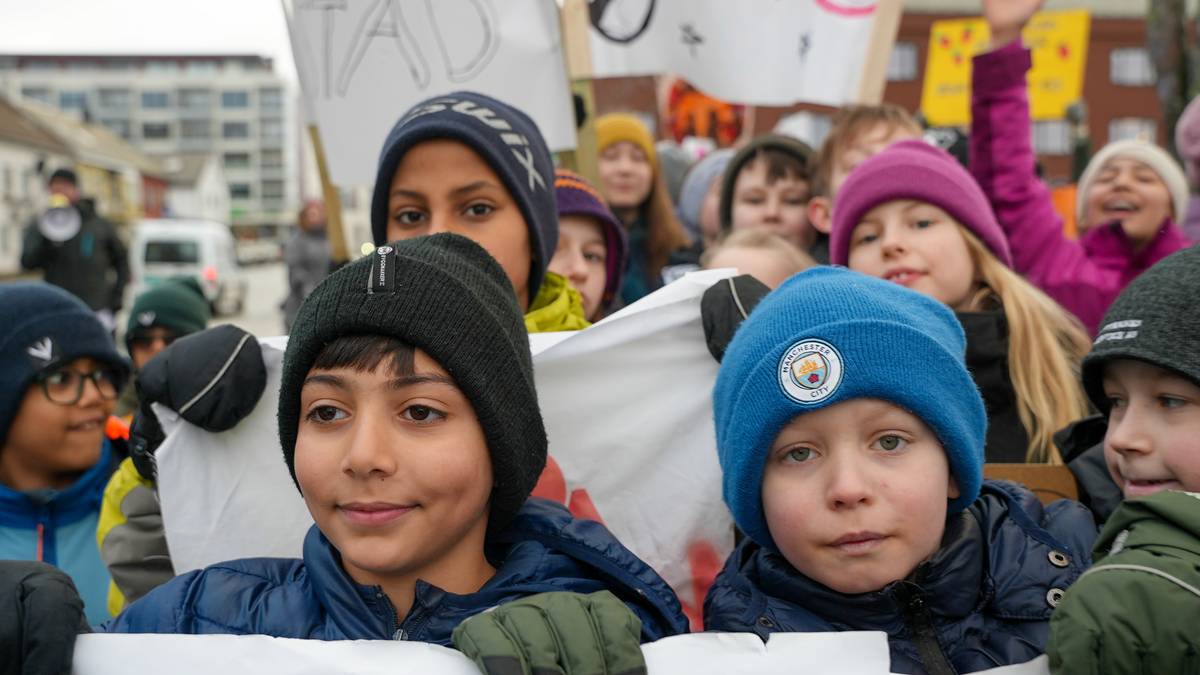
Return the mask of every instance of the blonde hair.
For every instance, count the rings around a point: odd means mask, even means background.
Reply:
[[[829,197],[830,184],[832,176],[834,162],[854,140],[869,130],[879,126],[885,126],[890,132],[901,129],[919,136],[922,132],[921,127],[909,112],[896,104],[883,103],[878,105],[862,105],[844,106],[834,114],[829,131],[818,153],[816,171],[813,177],[812,195]]]
[[[816,261],[806,252],[774,232],[764,227],[755,227],[735,230],[704,251],[700,260],[701,266],[707,268],[714,257],[723,250],[735,248],[769,250],[782,255],[790,267],[793,274],[817,265]]]
[[[1078,320],[1049,297],[1003,263],[968,229],[960,226],[981,287],[972,300],[971,307],[980,307],[993,300],[1000,304],[1007,320],[1009,335],[1008,353],[1009,373],[1016,396],[1018,415],[1030,439],[1025,458],[1028,463],[1062,464],[1063,460],[1052,438],[1056,431],[1089,414],[1088,403],[1080,381],[1080,363],[1091,347],[1091,341]]]

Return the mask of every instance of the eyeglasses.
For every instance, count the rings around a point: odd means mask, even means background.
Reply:
[[[82,398],[84,382],[90,380],[103,400],[112,400],[117,398],[119,377],[114,371],[102,369],[84,373],[68,369],[62,369],[43,375],[38,378],[46,398],[54,403],[67,406],[74,405]]]
[[[129,339],[130,346],[142,349],[147,349],[152,348],[155,342],[161,341],[164,348],[171,345],[179,337],[172,333],[165,333],[161,334],[140,334],[131,336]]]

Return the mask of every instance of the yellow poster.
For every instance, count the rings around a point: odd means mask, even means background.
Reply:
[[[1087,10],[1042,11],[1034,16],[1022,33],[1024,43],[1031,48],[1033,65],[1028,77],[1032,117],[1038,120],[1062,119],[1067,107],[1081,97],[1091,16]],[[986,21],[981,18],[936,21],[931,27],[921,105],[922,112],[932,126],[964,126],[970,123],[970,94],[972,57],[989,47],[990,35]]]

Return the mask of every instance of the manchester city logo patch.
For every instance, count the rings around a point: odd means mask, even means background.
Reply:
[[[822,340],[808,339],[793,344],[785,353],[780,361],[778,371],[780,384],[783,391],[793,401],[803,404],[813,404],[824,400],[833,394],[841,383],[843,376],[843,361],[839,352],[830,344]]]

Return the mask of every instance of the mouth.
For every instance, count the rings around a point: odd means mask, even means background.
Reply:
[[[389,524],[403,517],[418,507],[415,503],[406,505],[380,502],[352,502],[336,505],[337,510],[352,524],[362,526],[380,526]]]
[[[1108,215],[1115,217],[1121,217],[1135,214],[1141,209],[1138,205],[1129,200],[1123,199],[1113,199],[1103,203],[1101,209]]]
[[[68,432],[93,432],[103,428],[105,420],[101,417],[97,417],[74,423],[67,427]]]
[[[1179,481],[1172,479],[1130,479],[1126,478],[1123,483],[1123,492],[1126,498],[1132,498],[1150,495],[1165,490],[1177,490],[1182,489]]]
[[[829,546],[842,554],[852,556],[865,555],[874,551],[881,546],[889,536],[872,532],[856,532],[845,535],[830,543]]]
[[[909,286],[921,277],[926,273],[909,268],[898,268],[886,271],[883,277],[885,280],[905,286]]]

